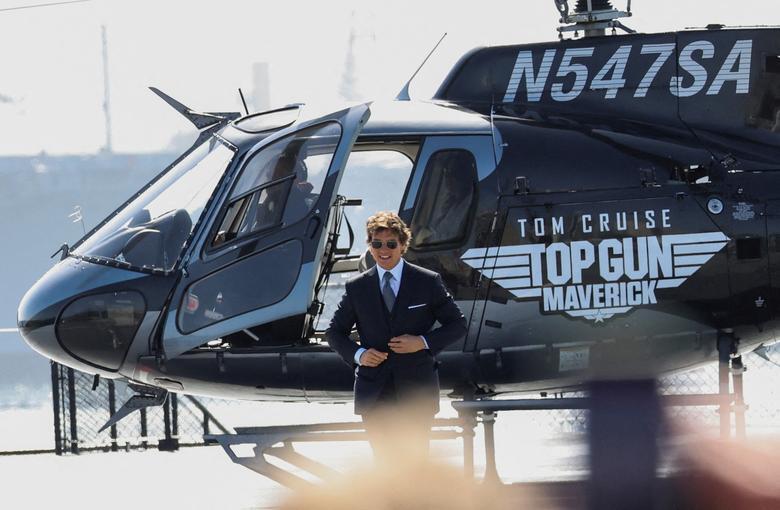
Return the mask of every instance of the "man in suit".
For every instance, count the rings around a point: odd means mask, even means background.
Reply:
[[[422,439],[416,446],[427,450],[427,436],[434,416],[439,409],[439,384],[435,356],[448,345],[462,338],[466,332],[466,321],[438,274],[404,261],[402,257],[411,239],[411,232],[397,214],[390,212],[379,212],[368,219],[366,227],[370,253],[376,262],[375,266],[347,282],[344,295],[326,333],[329,344],[348,363],[355,366],[355,413],[361,415],[371,438],[375,452],[381,456],[382,447],[377,440],[378,435],[397,440],[397,433],[388,437],[384,410],[396,415],[403,410],[407,424],[411,424]],[[360,346],[349,337],[356,324]],[[432,329],[437,320],[440,326]]]

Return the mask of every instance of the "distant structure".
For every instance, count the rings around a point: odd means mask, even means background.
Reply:
[[[108,51],[106,27],[101,25],[102,39],[102,53],[104,84],[104,97],[103,108],[105,120],[105,132],[106,140],[102,152],[107,153],[113,152],[112,143],[112,136],[110,110],[110,96],[109,79],[108,56]]]
[[[355,101],[360,99],[357,90],[357,80],[355,74],[355,64],[354,45],[356,37],[353,18],[353,24],[350,30],[346,59],[345,60],[341,84],[339,88],[339,93],[342,98],[347,101]]]
[[[364,99],[366,91],[361,89],[361,80],[358,74],[358,67],[364,73],[371,68],[372,59],[368,58],[376,38],[373,28],[373,19],[360,16],[353,10],[351,17],[351,26],[347,45],[347,49],[341,81],[339,88],[339,95],[346,101],[359,101]],[[356,53],[356,46],[359,41],[361,46],[357,46],[360,54]]]
[[[253,64],[252,70],[254,87],[253,96],[253,106],[257,112],[268,110],[270,107],[270,83],[269,66],[267,62],[258,62]]]

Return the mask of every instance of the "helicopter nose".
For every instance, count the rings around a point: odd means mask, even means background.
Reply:
[[[36,313],[30,313],[35,307],[30,305],[28,299],[31,293],[28,291],[20,304],[20,307],[17,313],[17,325],[19,333],[26,342],[31,347],[36,351],[45,356],[50,357],[51,348],[50,344],[53,339],[49,334],[48,328],[53,326],[56,313],[49,309],[38,310]]]
[[[144,315],[146,306],[144,298],[139,292],[127,289],[127,281],[139,276],[126,270],[92,264],[71,258],[61,261],[47,273],[25,294],[18,308],[17,321],[20,334],[33,349],[48,358],[60,363],[86,372],[110,375],[119,369]]]

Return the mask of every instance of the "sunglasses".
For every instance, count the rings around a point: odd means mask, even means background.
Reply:
[[[371,243],[372,248],[377,249],[381,249],[384,244],[388,249],[392,250],[396,249],[399,245],[398,241],[394,240],[389,240],[383,243],[383,241],[379,240],[372,240]]]

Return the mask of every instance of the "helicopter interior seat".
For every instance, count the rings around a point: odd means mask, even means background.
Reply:
[[[174,213],[169,221],[160,229],[163,235],[164,243],[164,248],[163,255],[166,260],[166,268],[171,268],[176,261],[185,243],[191,232],[192,226],[192,220],[188,212],[184,209],[177,209]]]
[[[358,270],[360,273],[364,272],[373,267],[376,263],[368,248],[364,252],[360,257],[358,263]]]
[[[121,254],[122,258],[127,262],[133,265],[141,267],[145,266],[156,267],[162,267],[163,260],[162,253],[162,237],[160,231],[153,228],[141,228],[134,229],[134,233],[127,241],[122,249]]]
[[[216,247],[237,237],[245,217],[251,201],[251,196],[243,198],[238,204],[231,205],[227,212],[220,228],[212,241],[212,247]]]
[[[170,269],[175,262],[191,230],[192,222],[188,212],[184,209],[178,209],[159,216],[153,220],[137,227],[122,249],[122,255],[125,261],[131,264],[142,267],[146,266],[166,269]]]
[[[247,217],[252,221],[248,223],[250,232],[258,231],[276,224],[281,220],[285,200],[289,186],[289,182],[263,189],[257,195]]]
[[[474,204],[477,178],[476,163],[472,155],[463,151],[442,151],[430,159],[426,175],[420,191],[421,199],[412,219],[410,227],[413,233],[412,244],[416,247],[454,241],[462,237],[468,226],[469,214]]]
[[[257,231],[281,223],[289,224],[301,219],[311,210],[319,195],[313,192],[313,185],[307,181],[305,167],[301,162],[295,164],[295,173],[286,176],[285,180],[262,190],[254,200],[246,216],[252,220],[246,224],[251,226],[249,231]]]
[[[267,228],[277,223],[281,220],[284,203],[290,185],[289,180],[295,164],[294,156],[283,153],[276,158],[275,162],[268,164],[274,167],[267,175],[264,185],[252,193],[249,206],[240,228],[240,233],[246,234]]]

